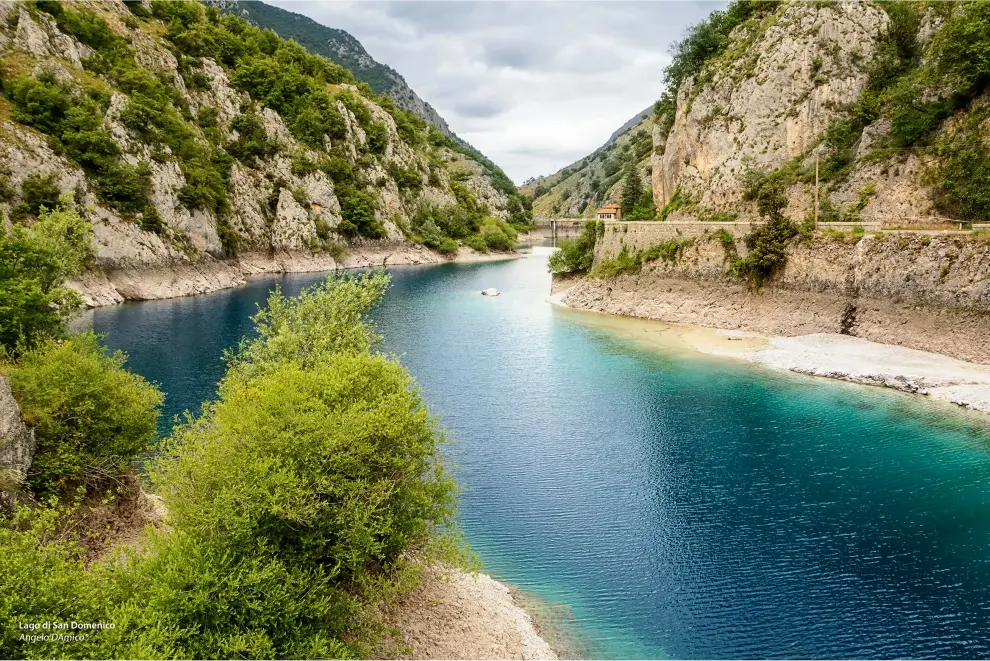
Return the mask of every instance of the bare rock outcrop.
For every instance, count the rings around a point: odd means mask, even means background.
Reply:
[[[774,170],[812,147],[833,118],[854,103],[868,80],[867,66],[889,19],[884,11],[865,2],[838,2],[824,7],[796,2],[779,16],[772,14],[756,29],[736,28],[728,51],[707,66],[705,82],[687,81],[678,92],[676,117],[668,134],[655,134],[656,148],[664,154],[655,162],[654,195],[658,208],[670,201],[678,187],[706,208],[724,208],[741,200],[741,175],[748,166]]]
[[[12,506],[21,485],[30,468],[36,448],[36,442],[33,430],[26,426],[21,419],[19,406],[14,398],[7,380],[0,375],[0,508]]]

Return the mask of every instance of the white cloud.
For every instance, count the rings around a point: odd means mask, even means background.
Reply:
[[[662,74],[671,44],[682,37],[686,29],[726,2],[550,2],[536,1],[416,2],[267,0],[283,8],[304,14],[327,26],[343,29],[355,36],[375,59],[396,69],[420,96],[433,105],[455,132],[498,163],[516,181],[551,172],[592,152],[621,124],[656,100],[662,91]]]

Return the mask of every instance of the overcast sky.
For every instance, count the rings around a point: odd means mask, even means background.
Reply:
[[[669,62],[669,47],[693,24],[727,3],[711,1],[596,2],[494,1],[399,2],[363,1],[265,0],[270,3],[303,14],[327,26],[343,29],[355,36],[375,59],[392,67],[446,119],[451,129],[500,165],[518,183],[532,176],[549,174],[582,157],[602,145],[616,128],[661,96],[663,67]]]

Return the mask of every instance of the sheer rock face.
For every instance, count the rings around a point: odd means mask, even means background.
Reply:
[[[795,3],[780,15],[773,15],[752,32],[736,29],[729,49],[703,72],[704,82],[687,81],[679,91],[676,115],[670,133],[655,132],[653,145],[663,156],[654,160],[654,193],[658,208],[670,200],[678,186],[705,208],[722,209],[742,201],[741,175],[747,165],[765,169],[776,169],[813,147],[831,120],[855,103],[867,80],[867,67],[889,20],[883,10],[861,2],[843,2],[823,7]]]
[[[120,2],[89,2],[84,7],[101,15],[112,29],[128,38],[135,51],[136,62],[175,87],[184,99],[195,124],[202,111],[215,111],[217,128],[227,141],[238,138],[229,122],[251,108],[258,114],[268,138],[279,146],[277,155],[251,163],[235,162],[230,169],[227,209],[220,218],[208,209],[190,207],[182,198],[188,179],[167,145],[152,145],[122,120],[130,99],[105,78],[111,94],[101,128],[122,148],[122,159],[132,165],[147,164],[151,177],[150,201],[164,229],[156,233],[142,228],[143,213],[122,214],[101,201],[91,180],[79,166],[51,148],[48,137],[12,119],[0,119],[0,169],[16,192],[29,174],[52,175],[62,191],[74,191],[93,224],[97,254],[95,272],[84,275],[74,283],[89,304],[107,304],[136,293],[130,282],[157,282],[176,295],[210,289],[239,281],[242,270],[224,250],[217,225],[226,223],[239,235],[238,257],[300,251],[300,260],[310,264],[313,250],[318,249],[317,222],[333,231],[341,221],[341,207],[334,184],[323,171],[304,173],[294,166],[303,158],[316,162],[328,156],[331,147],[346,154],[375,202],[375,216],[387,231],[385,241],[360,241],[361,246],[380,245],[383,249],[406,241],[401,229],[422,204],[456,204],[450,177],[444,171],[426,181],[431,170],[431,151],[450,164],[463,159],[460,154],[441,148],[411,147],[400,138],[394,119],[385,109],[359,95],[356,87],[345,85],[386,128],[387,140],[383,155],[364,154],[367,136],[356,117],[338,100],[337,107],[346,125],[346,138],[315,150],[297,141],[278,112],[256,103],[233,86],[230,73],[211,58],[199,58],[191,67],[202,83],[186,87],[177,58],[158,34],[136,27],[127,8]],[[82,59],[93,51],[60,31],[51,16],[11,2],[0,2],[0,56],[13,56],[27,62],[36,75],[47,71],[72,87],[93,74],[82,71]],[[477,164],[470,160],[471,174],[464,182],[495,217],[507,218],[507,201]],[[392,176],[395,166],[421,173],[423,185],[420,191],[401,191]],[[17,197],[0,208],[8,219],[11,207],[21,202]],[[141,297],[159,297],[142,284]],[[344,237],[332,235],[330,241],[345,243]],[[150,273],[145,279],[136,275],[141,269]]]
[[[0,508],[8,507],[13,503],[20,484],[30,468],[36,447],[34,431],[26,426],[21,420],[19,407],[5,378],[0,375]]]

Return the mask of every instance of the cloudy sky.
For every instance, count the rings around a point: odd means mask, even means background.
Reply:
[[[518,183],[532,176],[551,173],[599,148],[616,128],[655,101],[662,91],[662,70],[669,61],[669,46],[683,35],[686,28],[727,3],[709,0],[696,2],[679,1],[464,1],[422,2],[266,0],[270,3],[308,16],[325,25],[346,30],[356,37],[373,57],[397,70],[420,96],[433,105],[456,133],[498,163]]]

